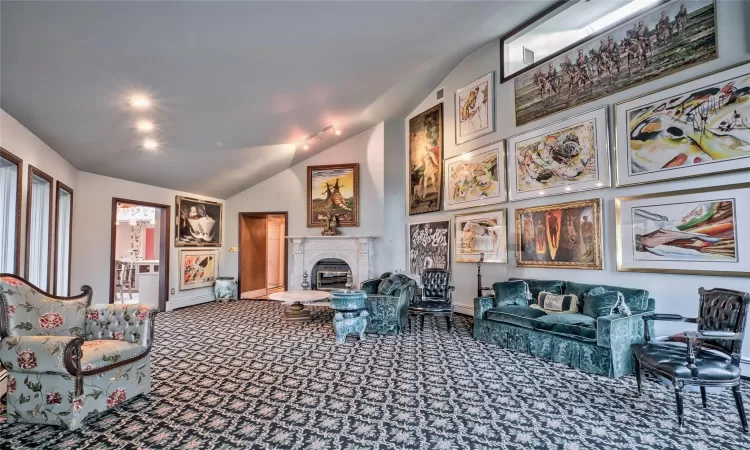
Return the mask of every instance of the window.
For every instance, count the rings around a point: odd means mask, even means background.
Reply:
[[[20,219],[21,203],[22,169],[23,165],[22,160],[4,149],[0,148],[0,269],[0,273],[9,273],[20,274]]]
[[[26,240],[25,277],[32,284],[44,291],[49,291],[49,286],[51,251],[52,207],[52,177],[30,165],[29,169],[27,203]]]
[[[57,181],[56,190],[56,224],[55,228],[56,242],[56,250],[54,291],[55,295],[62,296],[68,296],[70,288],[70,264],[71,258],[72,222],[73,190],[59,181]]]

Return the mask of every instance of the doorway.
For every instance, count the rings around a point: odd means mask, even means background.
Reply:
[[[110,270],[110,282],[109,303],[131,304],[135,303],[146,304],[158,307],[159,311],[165,311],[169,292],[169,266],[171,207],[167,205],[116,198],[112,198]]]
[[[241,212],[239,216],[239,276],[240,298],[249,299],[265,299],[271,293],[285,290],[287,285],[287,251],[286,240],[288,229],[288,212],[265,212],[261,213]]]

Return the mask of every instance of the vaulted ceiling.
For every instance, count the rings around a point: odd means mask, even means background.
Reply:
[[[173,189],[226,198],[386,119],[404,117],[468,54],[549,6],[553,1],[437,2],[413,1],[284,2],[218,1],[100,1],[62,1],[48,2],[2,1],[0,15],[0,106],[81,170]],[[142,149],[142,136],[133,128],[136,120],[143,117],[154,121],[160,147],[155,152]],[[289,145],[332,124],[342,130],[341,137],[329,133],[323,143],[306,150]],[[145,92],[155,100],[153,109],[135,115],[126,100],[132,92]]]

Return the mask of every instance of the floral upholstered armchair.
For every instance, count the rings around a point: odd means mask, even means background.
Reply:
[[[368,280],[361,283],[361,289],[367,294],[368,324],[365,332],[381,334],[397,334],[404,329],[408,316],[407,308],[417,289],[417,285],[415,281],[403,274],[397,274],[385,273],[379,278]]]
[[[0,363],[8,371],[7,412],[7,423],[16,422],[59,425],[72,430],[80,427],[87,416],[113,408],[138,395],[150,392],[151,384],[149,353],[153,342],[154,321],[157,310],[147,305],[91,305],[92,289],[83,285],[81,295],[73,297],[58,297],[44,292],[16,275],[0,274]]]

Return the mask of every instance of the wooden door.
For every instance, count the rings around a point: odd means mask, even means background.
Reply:
[[[240,243],[241,248],[240,273],[240,289],[241,293],[257,293],[259,296],[265,294],[267,279],[267,220],[265,216],[241,216]]]

